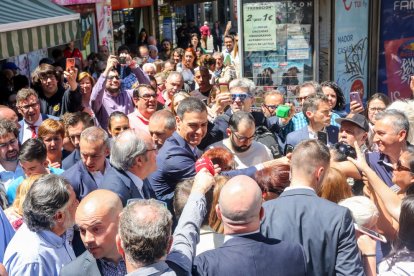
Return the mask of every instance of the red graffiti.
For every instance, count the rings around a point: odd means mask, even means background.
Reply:
[[[343,3],[346,11],[349,11],[351,9],[352,5],[352,0],[351,0],[349,5],[347,5],[347,1],[349,0],[343,0]]]

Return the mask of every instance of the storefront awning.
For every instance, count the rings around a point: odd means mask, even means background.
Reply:
[[[151,6],[153,5],[153,0],[115,0],[117,1],[112,0],[112,9],[114,10],[118,10],[132,8],[139,8]]]
[[[19,1],[13,0],[0,0],[0,60],[26,53],[36,50],[64,44],[76,39],[80,15],[66,8],[57,5],[47,0],[23,0]]]

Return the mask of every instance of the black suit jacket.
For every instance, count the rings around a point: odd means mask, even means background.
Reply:
[[[194,261],[193,271],[193,275],[264,275],[282,275],[286,276],[290,275],[295,276],[306,275],[306,258],[302,247],[297,243],[289,243],[275,239],[268,239],[259,233],[241,237],[234,237],[227,241],[219,248],[205,252],[196,257]]]
[[[76,196],[79,201],[83,199],[86,195],[95,190],[99,188],[95,181],[92,175],[89,173],[82,160],[80,160],[62,174],[63,177],[67,179],[72,186],[75,192]],[[106,169],[108,174],[111,169],[112,171],[112,166]]]
[[[75,149],[72,153],[67,156],[62,162],[62,169],[67,170],[73,166],[77,162],[80,160],[81,160],[80,154],[80,150],[79,149]]]
[[[284,191],[279,198],[265,202],[263,205],[265,212],[265,217],[261,227],[261,232],[268,237],[282,240],[288,242],[296,242],[303,245],[307,259],[308,269],[308,275],[364,275],[363,270],[359,256],[355,235],[352,217],[349,210],[334,203],[318,197],[313,190],[304,188],[297,188]]]
[[[132,179],[123,171],[119,170],[113,167],[109,173],[105,175],[104,181],[101,188],[110,190],[118,194],[122,202],[123,206],[126,206],[128,200],[136,198],[141,199],[146,199],[155,198],[155,194],[152,188],[147,179],[143,179],[143,194],[139,191]]]
[[[90,251],[85,251],[84,253],[71,262],[66,265],[61,269],[60,274],[62,276],[77,276],[81,275],[86,276],[101,276],[101,268],[99,264],[96,260],[89,252]]]

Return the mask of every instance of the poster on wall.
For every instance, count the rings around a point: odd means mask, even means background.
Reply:
[[[109,50],[110,53],[114,53],[114,47],[113,30],[112,13],[112,9],[110,1],[109,0],[109,4],[105,2],[103,3],[96,3],[96,11],[98,26],[98,33],[99,45],[104,45],[108,46]]]
[[[303,82],[314,78],[313,63],[313,24],[314,6],[312,0],[304,1],[284,1],[276,0],[263,2],[259,2],[254,0],[239,0],[241,4],[241,22],[243,29],[245,35],[241,37],[244,48],[242,58],[243,76],[252,79],[259,88],[259,90],[266,91],[266,89],[277,89],[283,92],[288,96],[292,96],[297,85]]]
[[[403,1],[392,0],[388,1],[381,1],[381,18],[386,19],[380,21],[380,35],[379,50],[378,73],[378,92],[387,93],[391,100],[410,98],[412,94],[408,84],[410,80],[409,76],[414,75],[414,9],[412,6],[412,1]]]
[[[368,36],[369,0],[361,0],[357,6],[354,1],[335,1],[335,20],[334,43],[334,79],[342,89],[344,93],[346,101],[349,102],[349,92],[358,91],[367,96],[368,62]]]
[[[269,51],[275,49],[276,45],[276,33],[274,28],[269,28],[269,26],[274,26],[276,21],[276,3],[263,3],[251,3],[243,5],[244,19],[244,45],[245,51]]]

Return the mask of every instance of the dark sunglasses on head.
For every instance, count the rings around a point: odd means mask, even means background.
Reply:
[[[411,172],[411,169],[402,165],[400,160],[398,160],[396,166],[395,170],[400,171],[406,171]]]
[[[347,144],[340,142],[335,144],[335,149],[340,153],[348,157],[356,158],[356,152],[354,148]]]
[[[238,97],[239,99],[239,100],[243,102],[244,101],[250,96],[247,94],[231,94],[232,98],[232,101],[235,101]]]

